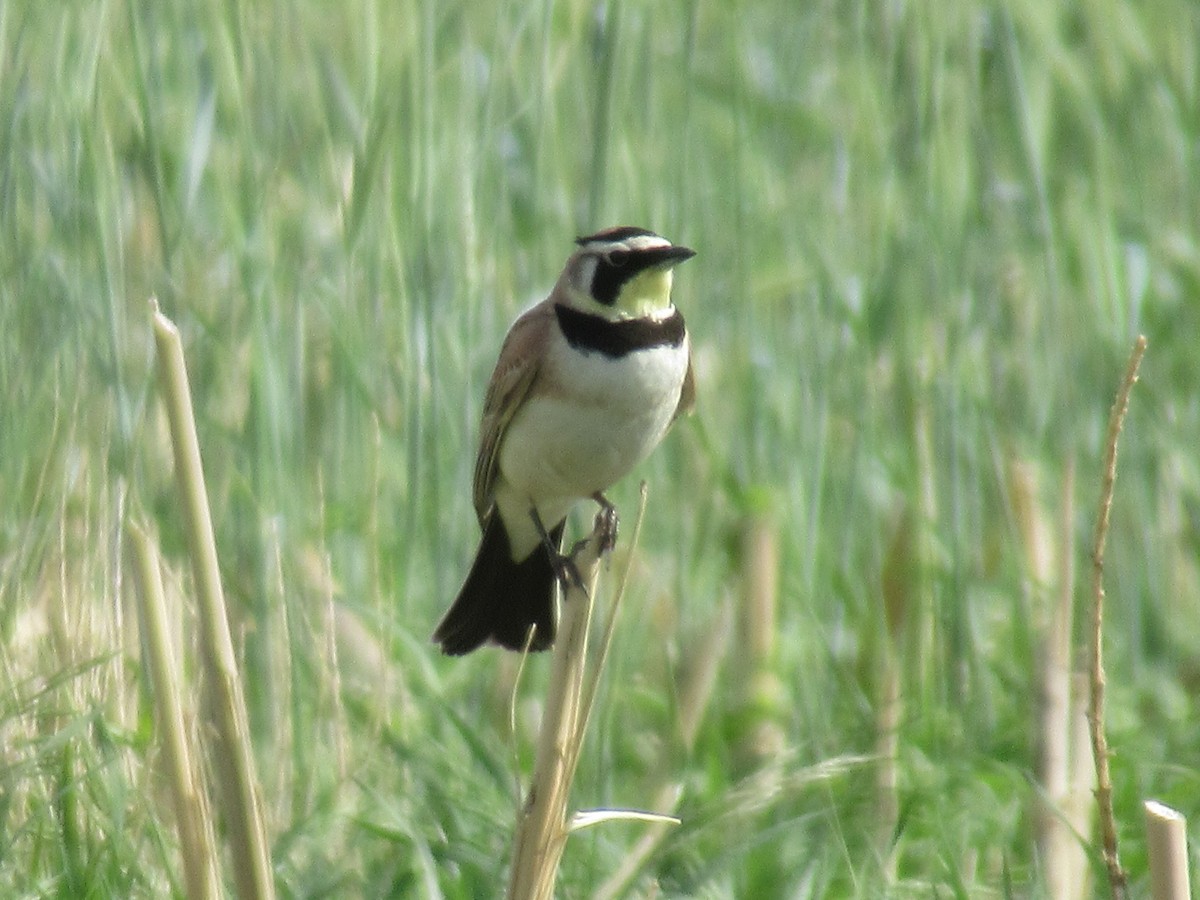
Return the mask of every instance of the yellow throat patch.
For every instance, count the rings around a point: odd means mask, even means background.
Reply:
[[[622,316],[631,318],[654,317],[670,309],[670,296],[673,277],[671,268],[649,269],[638,274],[628,281],[621,289],[614,306]]]

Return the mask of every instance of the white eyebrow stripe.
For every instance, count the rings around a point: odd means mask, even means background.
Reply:
[[[609,252],[614,249],[624,249],[636,252],[637,251],[672,246],[670,241],[656,235],[640,235],[621,241],[592,241],[585,245],[584,249],[590,252]]]

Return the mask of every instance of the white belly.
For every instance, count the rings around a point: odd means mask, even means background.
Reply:
[[[523,534],[518,519],[528,519],[528,507],[535,505],[547,529],[554,526],[577,500],[607,489],[643,460],[660,443],[674,416],[687,366],[688,346],[654,348],[614,360],[599,354],[581,355],[571,350],[561,338],[553,342],[544,364],[545,384],[557,384],[560,389],[529,397],[507,428],[501,445],[496,499],[508,524],[515,557],[522,558],[537,542],[536,530]]]

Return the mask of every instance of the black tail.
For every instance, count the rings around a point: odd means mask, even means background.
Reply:
[[[507,649],[519,651],[526,647],[530,625],[537,626],[529,649],[536,651],[548,649],[554,641],[556,626],[554,607],[555,573],[545,546],[540,546],[524,561],[515,564],[511,557],[509,541],[501,516],[494,509],[486,523],[483,536],[472,567],[456,599],[435,630],[433,638],[447,655],[464,655],[490,640]],[[549,536],[556,553],[561,551],[565,519],[550,530]]]

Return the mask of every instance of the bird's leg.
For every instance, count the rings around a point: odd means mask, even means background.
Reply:
[[[542,542],[547,552],[549,560],[557,578],[565,590],[573,586],[577,586],[586,590],[580,573],[572,557],[563,555],[554,544],[535,507],[531,507],[529,513]]]
[[[601,552],[611,552],[615,547],[617,539],[619,526],[619,518],[616,507],[598,490],[591,496],[601,507],[596,518],[596,527],[600,529],[601,543]]]

